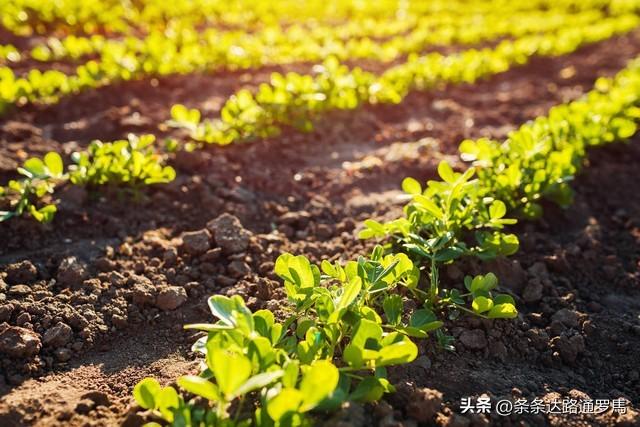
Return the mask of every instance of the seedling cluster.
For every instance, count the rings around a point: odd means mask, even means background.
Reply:
[[[387,367],[412,362],[419,353],[415,340],[427,339],[432,332],[441,348],[452,349],[453,339],[443,331],[444,318],[454,319],[462,313],[489,319],[508,319],[518,316],[512,295],[496,292],[498,281],[494,273],[465,278],[459,287],[443,288],[439,279],[439,268],[466,255],[486,259],[514,254],[518,248],[518,238],[504,229],[517,221],[506,215],[530,218],[541,214],[540,200],[544,198],[565,206],[571,201],[569,182],[583,163],[587,147],[626,140],[636,132],[640,99],[640,60],[635,60],[613,78],[597,80],[595,89],[579,100],[552,108],[548,115],[524,125],[501,144],[489,140],[465,141],[460,145],[463,158],[476,164],[460,174],[444,161],[437,168],[442,181],[429,181],[425,187],[410,177],[401,184],[410,199],[401,218],[384,223],[366,220],[359,238],[385,238],[386,246],[377,246],[368,258],[361,257],[345,264],[325,262],[316,267],[303,255],[282,254],[275,263],[275,272],[283,281],[289,305],[281,323],[270,310],[249,311],[241,297],[212,296],[208,301],[216,323],[185,326],[208,332],[192,347],[206,358],[200,375],[180,377],[177,382],[182,393],[171,387],[162,387],[150,377],[137,384],[134,395],[138,403],[164,421],[174,425],[195,424],[277,426],[308,425],[310,410],[333,410],[346,401],[373,402],[395,389],[387,378]],[[414,300],[413,309],[405,310],[407,301]],[[230,384],[230,371],[238,381]],[[233,402],[250,403],[249,408]]]
[[[447,55],[433,52],[423,56],[410,55],[406,62],[390,68],[379,76],[356,67],[351,70],[332,56],[320,66],[315,66],[315,75],[303,75],[292,72],[285,74],[273,73],[269,84],[261,84],[255,93],[242,89],[230,97],[221,110],[220,118],[212,120],[202,120],[200,113],[179,104],[172,108],[171,126],[186,128],[193,140],[201,144],[227,144],[278,135],[284,128],[289,127],[304,131],[312,131],[314,120],[331,110],[352,110],[368,103],[400,103],[411,90],[427,90],[442,84],[472,83],[482,78],[503,72],[513,66],[525,64],[534,56],[555,56],[570,53],[584,45],[606,39],[630,31],[640,23],[640,19],[635,15],[622,15],[575,27],[562,28],[554,32],[524,36],[518,39],[501,41],[495,48],[473,49]]]
[[[43,159],[30,158],[17,171],[24,179],[10,181],[6,188],[0,187],[0,207],[7,210],[0,210],[0,222],[29,213],[36,221],[46,223],[52,221],[57,208],[53,200],[53,194],[56,188],[63,185],[78,185],[93,190],[107,186],[126,190],[139,197],[141,188],[146,185],[171,182],[175,177],[175,171],[172,167],[163,165],[163,157],[155,153],[152,148],[155,138],[152,134],[139,137],[131,134],[128,139],[106,143],[99,141],[92,142],[87,151],[72,153],[73,163],[65,173],[62,157],[54,152],[47,153]]]

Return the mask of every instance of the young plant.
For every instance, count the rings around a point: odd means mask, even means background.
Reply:
[[[417,285],[417,270],[405,254],[382,256],[382,248],[377,248],[371,259],[361,258],[343,265],[323,262],[322,271],[302,256],[283,254],[276,260],[275,271],[284,281],[290,307],[283,323],[276,322],[274,314],[265,309],[251,313],[240,296],[228,297],[217,295],[209,299],[210,308],[217,321],[212,324],[187,325],[188,328],[206,331],[207,335],[196,342],[192,348],[205,356],[201,375],[180,377],[177,383],[180,388],[205,400],[172,400],[171,414],[164,413],[162,405],[136,397],[141,406],[152,410],[166,421],[176,423],[176,418],[197,413],[221,425],[244,425],[250,422],[260,426],[307,425],[306,413],[314,409],[332,409],[349,400],[372,401],[395,389],[386,378],[386,367],[411,362],[419,351],[409,336],[418,334],[423,338],[442,323],[431,321],[418,310],[411,325],[400,321],[384,322],[385,310],[381,307],[388,296],[402,288],[409,291]],[[260,402],[260,407],[252,413],[242,410],[247,399]],[[157,394],[163,390],[154,386]]]
[[[29,158],[17,172],[25,177],[21,180],[11,180],[6,188],[0,187],[0,199],[6,210],[0,210],[0,222],[26,214],[30,215],[39,222],[46,223],[52,220],[57,209],[55,204],[45,201],[53,192],[56,184],[65,179],[63,161],[59,154],[50,151],[42,158]]]
[[[161,155],[153,151],[152,145],[155,141],[155,136],[147,135],[137,136],[129,133],[128,139],[105,143],[100,141],[93,141],[87,151],[74,153],[72,158],[76,164],[70,167],[70,180],[73,184],[94,187],[106,185],[118,187],[127,187],[133,190],[136,195],[142,186],[170,182],[176,177],[175,171],[172,167],[163,165],[163,159]]]

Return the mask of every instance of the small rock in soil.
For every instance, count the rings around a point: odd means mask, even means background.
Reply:
[[[54,353],[58,361],[65,362],[69,360],[70,360],[72,355],[71,350],[70,350],[66,348],[58,348]]]
[[[419,357],[413,362],[413,364],[422,368],[428,371],[431,367],[431,361],[427,356],[423,355]]]
[[[108,258],[104,257],[101,257],[96,259],[93,263],[93,264],[99,271],[104,272],[108,272],[114,270],[116,266],[116,263]]]
[[[11,357],[18,358],[29,358],[37,354],[42,347],[39,335],[29,329],[13,326],[4,323],[0,325],[0,353],[4,353]]]
[[[576,335],[570,338],[564,335],[562,336],[553,338],[550,343],[553,350],[558,352],[563,361],[568,364],[572,364],[576,361],[577,357],[580,353],[584,352],[585,348],[584,338],[580,335]]]
[[[34,264],[27,260],[18,263],[10,264],[6,269],[7,276],[6,277],[8,284],[18,284],[31,283],[37,279],[37,269]]]
[[[560,322],[566,326],[570,328],[576,328],[578,325],[578,313],[574,311],[565,308],[558,311],[552,316],[552,320]]]
[[[318,237],[319,238],[323,240],[327,240],[331,238],[335,233],[335,228],[333,225],[325,224],[318,224],[316,228],[316,233]]]
[[[556,255],[551,255],[544,258],[544,262],[549,268],[551,270],[557,273],[565,273],[569,272],[571,268],[564,254],[554,254]]]
[[[453,413],[448,417],[444,415],[438,417],[437,425],[440,425],[446,427],[467,427],[472,423],[469,419],[462,415],[455,413]]]
[[[527,272],[533,277],[538,278],[542,280],[548,278],[548,271],[546,265],[542,262],[537,262],[532,265],[532,266],[528,268]]]
[[[247,249],[251,233],[243,227],[239,219],[232,215],[226,213],[207,223],[207,229],[211,232],[216,243],[226,254],[231,254],[241,252]]]
[[[475,329],[473,330],[466,330],[462,332],[459,338],[460,342],[466,347],[473,350],[479,350],[484,348],[487,346],[487,342],[484,331],[480,329]]]
[[[31,315],[27,312],[22,312],[21,314],[17,316],[16,320],[16,324],[19,326],[22,326],[26,324],[31,322]]]
[[[60,263],[56,277],[59,284],[63,286],[70,287],[80,286],[87,277],[86,267],[74,257],[66,258]]]
[[[106,393],[98,391],[90,391],[81,396],[82,399],[88,399],[94,402],[96,406],[103,406],[107,407],[111,404],[109,396]]]
[[[23,298],[30,294],[31,294],[31,289],[29,286],[25,285],[14,285],[9,288],[8,295],[13,297],[16,298]]]
[[[213,263],[219,259],[221,255],[222,251],[222,249],[218,247],[210,250],[200,257],[200,260],[203,262]]]
[[[14,308],[15,307],[11,304],[3,304],[5,305],[0,305],[0,322],[5,322],[9,321],[13,312]]]
[[[215,281],[216,285],[220,287],[230,287],[236,284],[237,280],[233,278],[231,278],[227,276],[222,275],[218,275],[217,277],[216,275]]]
[[[526,303],[533,303],[538,301],[542,298],[543,292],[543,284],[539,279],[535,278],[528,282],[524,290],[522,295],[523,299]]]
[[[112,286],[121,287],[125,285],[127,281],[127,279],[120,273],[116,271],[112,271],[109,276],[109,280]]]
[[[297,212],[288,212],[282,215],[279,219],[281,223],[291,226],[298,229],[304,229],[307,225],[311,216],[308,211],[299,211]]]
[[[170,267],[175,266],[178,260],[178,254],[176,249],[174,248],[169,248],[164,252],[163,257],[163,262],[165,267]]]
[[[179,307],[184,304],[187,300],[187,294],[184,288],[177,286],[171,286],[165,288],[161,290],[157,297],[156,306],[163,310],[173,310]]]
[[[440,409],[443,395],[440,391],[427,388],[422,388],[413,392],[409,399],[407,406],[407,414],[419,422],[424,423],[431,422]]]
[[[88,399],[81,399],[77,404],[75,410],[77,413],[85,415],[87,414],[94,408],[95,404],[92,400]]]
[[[58,322],[56,325],[49,329],[44,333],[42,341],[45,346],[56,348],[66,345],[71,339],[73,334],[71,327],[66,324],[62,322]]]
[[[196,231],[188,232],[183,233],[182,238],[184,251],[190,254],[195,256],[200,255],[206,252],[210,249],[210,240],[211,236],[210,232],[206,229]]]
[[[133,283],[132,294],[132,298],[133,302],[137,305],[153,305],[155,301],[155,297],[156,289],[153,285],[150,280],[143,276],[132,275],[129,279],[129,283]]]
[[[250,273],[251,270],[248,264],[240,260],[236,260],[231,262],[227,268],[227,271],[230,276],[234,278],[241,278]]]
[[[128,321],[127,317],[121,316],[116,314],[112,316],[111,321],[111,322],[115,327],[119,329],[123,329],[127,327],[128,323]]]

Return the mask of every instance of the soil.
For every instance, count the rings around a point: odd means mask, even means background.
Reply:
[[[587,92],[599,76],[612,75],[640,52],[640,32],[618,37],[558,58],[536,58],[529,64],[472,85],[450,86],[408,96],[400,105],[370,107],[325,116],[308,135],[290,131],[270,140],[179,154],[170,160],[179,172],[175,182],[150,189],[136,206],[122,194],[93,194],[65,188],[56,220],[46,227],[21,218],[0,225],[0,425],[139,425],[143,420],[131,398],[132,386],[150,374],[168,384],[181,374],[197,372],[197,359],[189,348],[198,335],[182,330],[182,324],[210,320],[205,297],[214,293],[243,295],[251,308],[279,309],[285,294],[272,272],[274,259],[283,251],[307,255],[312,261],[346,259],[369,252],[375,242],[360,242],[353,237],[364,218],[393,218],[401,213],[400,182],[408,175],[423,180],[434,177],[436,164],[444,157],[460,167],[456,147],[464,138],[503,138],[522,123]],[[462,275],[495,270],[504,288],[517,298],[519,319],[488,322],[464,317],[446,326],[455,339],[456,352],[439,351],[431,340],[421,344],[421,356],[410,366],[389,370],[398,391],[374,406],[348,405],[341,412],[320,417],[325,425],[437,425],[460,426],[501,425],[640,425],[640,358],[640,193],[634,190],[640,158],[640,145],[634,141],[591,151],[587,167],[575,183],[576,201],[567,211],[548,205],[543,220],[516,226],[523,249],[511,259],[484,263],[466,262],[441,274],[448,286],[459,286]],[[27,106],[4,116],[0,122],[0,179],[13,178],[16,165],[27,157],[55,149],[66,155],[96,139],[124,138],[128,132],[153,132],[168,117],[170,105],[180,102],[215,117],[225,98],[242,86],[267,80],[272,67],[255,71],[170,77],[122,83],[70,97],[53,106]],[[628,399],[626,415],[609,412],[597,416],[521,415],[507,417],[461,414],[461,398],[485,395],[493,398],[559,398]]]

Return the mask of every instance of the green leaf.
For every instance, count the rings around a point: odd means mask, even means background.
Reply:
[[[191,375],[178,377],[177,383],[181,388],[188,392],[202,397],[212,402],[217,402],[220,398],[219,389],[215,384],[202,377]]]
[[[231,351],[227,351],[217,348],[211,348],[207,344],[207,364],[213,373],[220,390],[225,396],[226,400],[228,401],[234,398],[239,387],[250,377],[252,369],[251,361],[244,355]]]
[[[145,378],[136,384],[134,388],[133,393],[135,399],[138,404],[145,409],[155,409],[156,405],[155,400],[155,396],[160,392],[161,388],[160,384],[156,379],[152,378]]]
[[[372,351],[381,348],[380,341],[382,338],[382,329],[379,324],[368,319],[360,319],[356,327],[353,337],[342,353],[342,358],[351,366],[357,368],[361,367],[365,360],[370,358],[366,355]]]
[[[48,223],[52,221],[58,208],[54,205],[47,205],[39,209],[38,209],[33,205],[29,205],[29,212],[33,218],[39,222],[44,223]]]
[[[367,319],[361,319],[358,323],[350,345],[363,349],[370,348],[366,346],[379,342],[382,337],[382,329],[379,324]]]
[[[355,277],[350,280],[350,282],[343,288],[343,292],[338,301],[335,307],[336,310],[340,310],[346,308],[357,298],[362,287],[362,281],[359,277]]]
[[[422,193],[422,189],[421,185],[418,181],[413,178],[409,177],[406,177],[402,182],[402,188],[404,192],[414,195]]]
[[[387,319],[388,323],[392,325],[397,325],[400,323],[400,319],[403,307],[402,298],[398,295],[389,295],[384,299],[383,304],[383,309]]]
[[[58,153],[54,152],[48,152],[44,157],[44,162],[51,176],[57,177],[63,174],[64,169],[63,162],[61,157]]]
[[[284,388],[273,398],[268,401],[266,405],[268,414],[274,421],[278,421],[288,414],[297,412],[303,400],[303,393],[294,388]]]
[[[284,387],[294,387],[297,383],[300,367],[299,362],[295,360],[291,360],[286,363],[284,367],[284,374],[282,378],[282,383]]]
[[[381,383],[388,380],[376,378],[372,376],[368,376],[363,379],[349,397],[350,400],[362,402],[374,402],[381,399],[386,389],[386,387]]]
[[[499,219],[503,217],[506,213],[506,206],[502,201],[496,200],[495,199],[490,206],[489,211],[491,219]]]
[[[420,328],[408,326],[406,327],[397,327],[396,330],[406,335],[411,337],[423,339],[428,337],[428,333]]]
[[[178,408],[180,404],[180,400],[177,391],[172,387],[163,387],[160,391],[156,396],[156,406],[160,411],[165,419],[172,420],[174,416],[173,411]]]
[[[45,169],[45,164],[41,159],[37,158],[31,158],[24,162],[23,168],[29,172],[33,176],[40,176],[45,175],[46,170]]]
[[[327,260],[323,260],[321,264],[321,270],[327,275],[335,278],[337,276],[337,272],[335,267],[328,261]]]
[[[338,384],[339,378],[339,371],[329,360],[320,360],[315,362],[304,372],[300,387],[303,398],[302,403],[300,407],[300,411],[305,412],[315,408],[322,400],[326,398],[334,391]]]
[[[246,394],[252,391],[260,389],[267,386],[284,375],[284,371],[280,370],[274,371],[266,372],[255,375],[250,378],[236,390],[236,395],[241,396]]]
[[[417,207],[424,209],[435,217],[440,218],[444,216],[443,212],[437,204],[431,199],[425,196],[421,195],[414,196],[414,201]]]
[[[513,318],[517,317],[517,310],[513,304],[507,303],[503,303],[505,304],[500,304],[496,305],[491,309],[487,315],[490,318]]]
[[[370,219],[364,221],[364,225],[374,231],[375,233],[380,234],[385,234],[386,232],[384,226],[384,225],[377,221]]]
[[[238,328],[246,334],[251,333],[254,329],[254,321],[251,312],[246,306],[244,302],[240,296],[236,295],[230,298],[222,295],[214,295],[208,299],[208,304],[212,313],[215,317],[219,318],[222,323],[226,325]]]
[[[410,319],[410,326],[420,328],[425,325],[435,321],[437,321],[437,317],[431,310],[425,309],[418,309],[413,312]]]
[[[438,173],[441,178],[446,182],[450,184],[454,183],[456,180],[455,174],[453,170],[449,164],[444,160],[443,160],[439,163],[438,168]]]
[[[376,367],[379,367],[392,365],[408,363],[414,360],[417,356],[418,352],[418,348],[412,341],[406,338],[404,340],[384,347],[379,352],[379,356],[376,361]]]
[[[308,259],[302,255],[298,256],[294,256],[288,253],[286,253],[279,256],[276,261],[274,269],[275,273],[284,280],[293,284],[299,288],[311,288],[318,284],[317,281],[317,277]]]
[[[503,304],[511,304],[515,306],[515,302],[512,296],[511,296],[507,294],[499,294],[493,297],[493,299],[494,305]]]
[[[474,312],[479,313],[483,313],[492,309],[495,303],[490,299],[484,296],[479,296],[473,299],[472,306]]]

